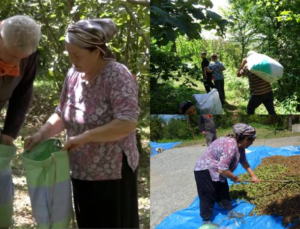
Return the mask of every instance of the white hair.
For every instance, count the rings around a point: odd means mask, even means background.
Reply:
[[[29,55],[36,51],[41,37],[41,28],[34,19],[28,16],[17,15],[6,19],[2,21],[0,28],[0,33],[4,43],[8,48],[12,47],[16,47],[24,53]]]

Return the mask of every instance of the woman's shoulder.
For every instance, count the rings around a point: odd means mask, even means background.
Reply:
[[[132,73],[130,71],[124,64],[114,61],[111,61],[107,67],[106,74],[106,80],[111,81],[116,81],[122,79],[122,81],[127,81],[127,80],[131,81],[134,78]]]
[[[130,73],[129,69],[123,64],[119,62],[115,61],[112,61],[108,63],[108,70],[113,72],[122,73],[126,72]]]
[[[224,136],[226,137],[223,137],[219,138],[221,142],[226,144],[229,145],[233,146],[237,146],[237,143],[235,138]]]

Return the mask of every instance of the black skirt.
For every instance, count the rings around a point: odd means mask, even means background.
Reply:
[[[138,203],[137,180],[138,169],[134,173],[128,164],[126,155],[123,153],[122,175],[122,179],[116,180],[94,181],[89,181],[74,179],[72,179],[74,200],[77,223],[79,228],[139,228]]]

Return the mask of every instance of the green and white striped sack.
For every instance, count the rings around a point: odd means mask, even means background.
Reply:
[[[35,146],[30,152],[25,151],[23,154],[23,164],[25,169],[28,188],[32,207],[33,215],[37,224],[37,228],[41,229],[69,228],[73,214],[72,207],[71,185],[69,167],[68,152],[61,152],[61,144],[59,140],[55,139],[48,139]]]
[[[0,228],[6,228],[10,227],[13,223],[13,204],[14,190],[13,186],[12,175],[11,162],[17,150],[16,147],[10,146],[8,146],[0,144]]]
[[[247,61],[249,72],[253,73],[262,79],[270,83],[272,83],[282,78],[283,76],[283,72],[284,68],[283,67],[280,63],[273,59],[268,56],[262,54],[256,53],[254,53],[247,57]]]

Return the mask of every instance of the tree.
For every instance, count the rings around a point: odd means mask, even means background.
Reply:
[[[209,9],[213,7],[212,1],[208,0],[192,0],[188,1],[180,0],[173,1],[167,0],[152,0],[151,3],[151,37],[155,39],[154,44],[161,46],[167,45],[169,41],[174,42],[179,35],[186,35],[190,39],[199,39],[201,38],[200,34],[202,30],[202,28],[207,30],[216,29],[219,35],[223,35],[225,27],[228,22],[219,15]]]

